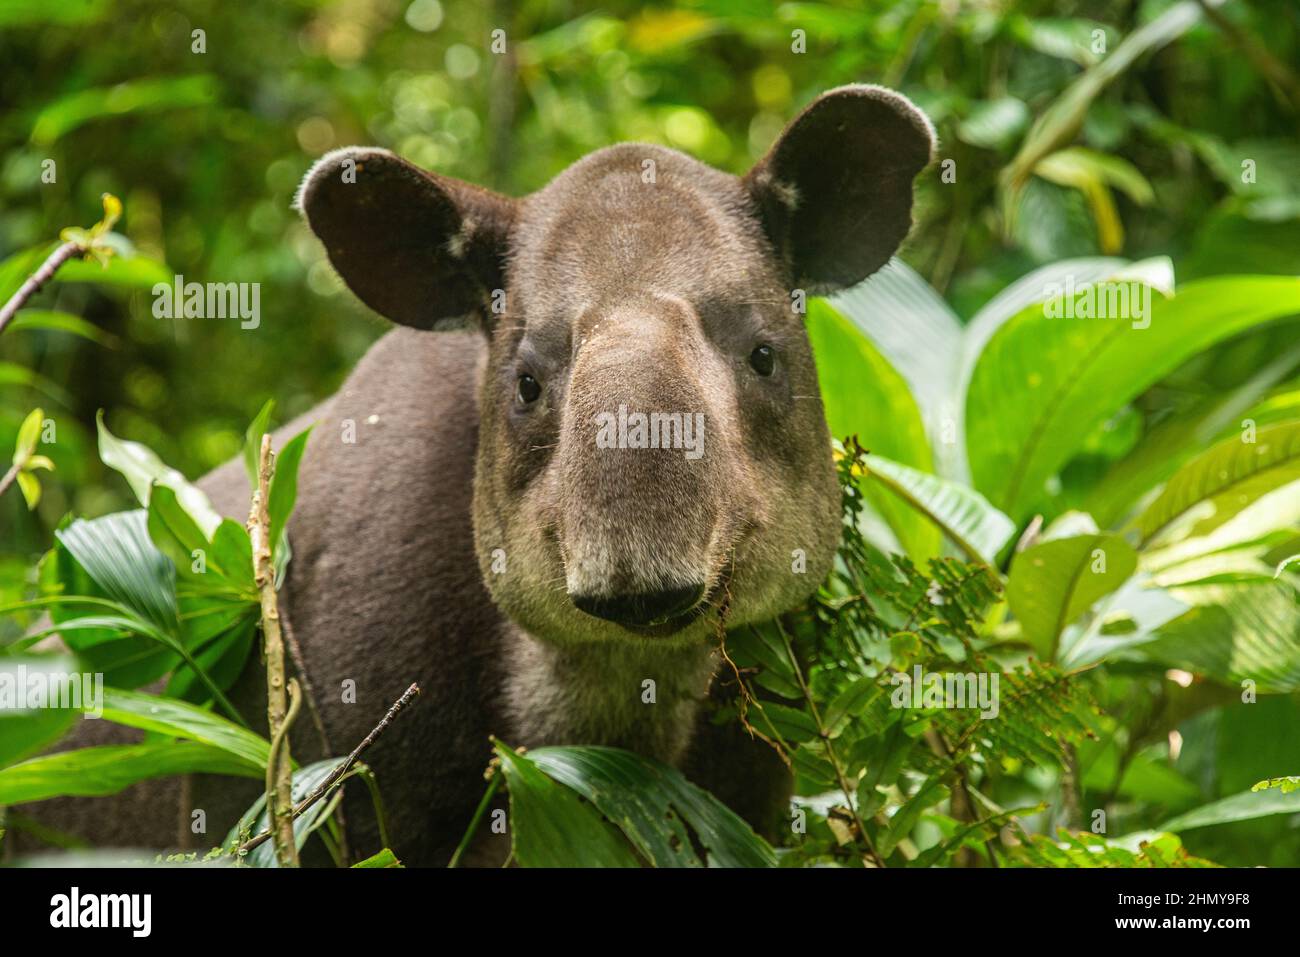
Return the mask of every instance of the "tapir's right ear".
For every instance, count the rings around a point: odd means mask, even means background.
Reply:
[[[323,243],[331,263],[352,291],[373,310],[400,324],[428,330],[440,321],[473,314],[504,284],[505,259],[516,208],[516,201],[487,190],[421,170],[384,149],[350,148],[328,153],[314,165],[305,178],[295,202],[311,228]]]

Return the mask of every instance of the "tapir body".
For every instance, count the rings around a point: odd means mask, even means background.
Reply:
[[[533,195],[517,200],[421,171],[383,150],[351,149],[328,155],[309,172],[298,202],[337,271],[362,302],[401,325],[376,342],[336,396],[277,434],[276,445],[314,422],[289,531],[294,553],[281,598],[328,742],[305,716],[294,726],[293,755],[302,762],[351,751],[413,681],[423,694],[366,752],[384,798],[390,844],[408,864],[445,864],[482,796],[492,734],[514,746],[604,743],[673,763],[763,831],[773,833],[789,801],[789,775],[771,748],[710,715],[729,687],[717,646],[726,629],[763,621],[792,608],[814,591],[832,563],[841,521],[829,439],[800,306],[803,297],[855,284],[887,261],[909,229],[913,178],[931,159],[934,135],[922,114],[898,93],[854,85],[818,97],[747,177],[732,177],[666,148],[629,143],[593,153]],[[48,802],[31,810],[44,822],[116,846],[212,846],[259,791],[258,783],[201,777],[141,783],[112,799]],[[199,483],[223,514],[245,518],[249,492],[241,463],[233,461]],[[345,807],[352,854],[372,853],[381,843],[365,788],[350,786]],[[264,730],[265,684],[255,657],[231,697]],[[131,737],[124,729],[83,721],[66,747]],[[483,831],[472,860],[504,861],[510,838]],[[193,835],[194,809],[205,811],[208,834]]]

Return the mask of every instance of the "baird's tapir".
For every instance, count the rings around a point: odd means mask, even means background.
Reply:
[[[932,159],[936,140],[928,119],[905,97],[878,86],[854,85],[827,91],[796,117],[761,161],[742,178],[722,173],[670,148],[619,144],[584,157],[535,194],[517,199],[420,169],[381,148],[349,148],[325,155],[306,175],[297,203],[339,275],[360,301],[398,325],[375,343],[337,394],[275,437],[277,444],[314,421],[290,528],[294,556],[281,594],[334,754],[349,752],[414,680],[424,692],[366,754],[382,790],[392,848],[407,865],[446,864],[483,793],[491,734],[514,746],[603,743],[675,764],[764,832],[788,815],[789,775],[773,751],[735,726],[709,722],[709,702],[721,695],[720,629],[766,620],[803,602],[825,578],[839,540],[840,499],[815,368],[798,300],[857,284],[887,262],[910,229],[914,178]],[[100,845],[210,848],[257,795],[257,782],[202,776],[142,783],[114,798],[49,802],[27,812]],[[200,483],[222,513],[243,520],[250,492],[241,462],[231,462]],[[350,787],[344,809],[354,856],[380,848],[366,789]],[[265,716],[264,675],[256,655],[231,695],[246,715]],[[62,747],[131,739],[126,729],[86,720]],[[329,756],[310,721],[297,722],[293,753],[302,762]],[[471,860],[500,862],[506,841],[485,829]],[[194,809],[204,809],[209,834],[193,834]]]

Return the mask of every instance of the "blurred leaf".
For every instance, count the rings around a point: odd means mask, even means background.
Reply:
[[[18,312],[10,326],[11,330],[32,329],[66,332],[94,342],[104,347],[114,347],[118,340],[77,316],[62,312],[36,309],[23,309]]]
[[[1013,97],[1003,97],[996,100],[977,101],[967,116],[957,127],[957,134],[960,139],[975,146],[990,149],[1001,149],[1010,145],[1027,127],[1030,117],[1029,111],[1024,102]]]
[[[1275,814],[1294,814],[1300,811],[1300,792],[1285,792],[1280,789],[1275,790],[1255,791],[1254,789],[1208,804],[1164,822],[1159,829],[1172,832],[1183,832],[1203,827],[1254,819]]]
[[[38,112],[30,137],[34,144],[44,146],[52,144],[68,133],[91,120],[134,113],[210,105],[216,101],[218,86],[214,77],[204,74],[185,76],[128,80],[114,86],[79,90],[55,100]]]

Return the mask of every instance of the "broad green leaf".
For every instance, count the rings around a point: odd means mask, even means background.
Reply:
[[[254,771],[265,771],[270,746],[264,738],[207,710],[179,700],[137,692],[111,688],[104,691],[103,718],[115,723],[194,741],[226,752],[234,758],[244,762]]]
[[[102,409],[97,415],[100,456],[104,463],[122,473],[126,478],[141,505],[148,506],[151,487],[155,484],[165,486],[173,490],[185,510],[198,525],[206,538],[210,539],[221,520],[204,493],[187,481],[181,473],[165,465],[154,452],[142,444],[117,438],[105,427]]]
[[[1028,126],[1030,118],[1029,111],[1023,100],[1008,96],[993,100],[976,101],[968,114],[958,125],[956,130],[958,138],[975,146],[988,149],[1001,149],[1011,144]]]
[[[79,519],[55,533],[57,539],[108,598],[128,608],[146,622],[178,644],[180,631],[176,605],[173,567],[147,537],[147,513],[142,509],[129,512],[117,513],[90,520]]]
[[[870,478],[880,482],[926,516],[973,561],[995,564],[997,555],[1010,539],[1016,528],[1010,519],[975,491],[963,485],[924,473],[876,455],[867,455],[865,460]]]
[[[1066,627],[1091,608],[1102,597],[1114,591],[1130,577],[1136,568],[1137,557],[1132,547],[1116,534],[1086,534],[1040,542],[1014,557],[1007,588],[1007,599],[1011,610],[1021,624],[1024,637],[1031,642],[1044,661],[1056,660],[1058,645]]]
[[[1160,831],[1182,832],[1199,828],[1259,818],[1276,814],[1291,814],[1300,813],[1300,791],[1285,792],[1280,789],[1270,789],[1257,791],[1252,789],[1208,804],[1167,821],[1160,825]]]
[[[36,757],[0,770],[0,804],[18,804],[65,796],[104,796],[114,794],[139,781],[186,773],[210,773],[259,778],[263,775],[225,750],[194,742],[170,741],[128,745],[98,746]]]
[[[1202,535],[1220,526],[1267,492],[1300,479],[1300,420],[1260,428],[1250,443],[1240,436],[1224,440],[1193,459],[1174,474],[1158,497],[1135,520],[1134,525],[1145,547],[1181,519],[1196,520],[1189,534]]]
[[[179,577],[192,577],[193,553],[197,551],[206,555],[210,550],[210,542],[188,513],[182,508],[174,492],[166,486],[156,484],[151,490],[147,511],[147,527],[150,538],[154,545],[173,562]],[[213,560],[213,556],[208,556],[205,563],[208,569],[219,575],[223,573],[221,567]]]
[[[615,824],[653,866],[771,867],[776,863],[774,852],[742,819],[707,792],[690,783],[678,771],[659,762],[620,749],[604,747],[547,747],[529,751],[525,758],[552,779],[576,791]],[[705,860],[700,862],[693,848],[691,834],[704,850]]]
[[[1191,356],[1235,334],[1300,311],[1300,279],[1285,277],[1226,277],[1191,282],[1170,300],[1154,295],[1146,320],[1055,318],[1042,306],[1032,306],[1019,313],[990,339],[972,374],[965,412],[967,450],[975,486],[1014,519],[1024,519],[1043,494],[1046,482],[1077,453],[1087,437],[1136,397]]]
[[[519,754],[498,741],[493,747],[501,762],[500,773],[504,773],[509,792],[512,857],[522,867],[638,867],[639,863],[631,848],[593,805],[582,800],[576,792],[546,776],[526,755]]]
[[[856,434],[862,447],[927,473],[934,466],[923,420],[906,382],[862,333],[822,299],[809,302],[807,325],[816,361],[827,421],[833,436],[843,439]],[[870,504],[884,517],[906,552],[916,561],[922,561],[937,553],[941,539],[932,525],[910,508],[879,488],[867,487]]]

